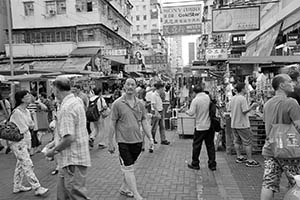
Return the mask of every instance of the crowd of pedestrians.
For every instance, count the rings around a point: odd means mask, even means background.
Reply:
[[[124,84],[123,88],[115,92],[112,104],[108,103],[103,96],[101,88],[96,87],[91,90],[89,94],[84,93],[80,85],[71,86],[71,81],[67,78],[58,76],[53,83],[53,94],[49,98],[44,92],[39,95],[22,90],[15,93],[15,107],[11,109],[11,104],[0,95],[0,123],[9,120],[15,123],[25,138],[18,142],[0,141],[0,151],[6,148],[6,153],[13,152],[17,161],[13,181],[13,193],[25,192],[33,189],[36,195],[45,195],[49,190],[41,186],[35,174],[31,156],[41,151],[40,147],[45,145],[43,152],[48,160],[55,160],[57,166],[51,175],[58,174],[57,193],[57,199],[89,199],[86,183],[87,171],[91,165],[90,150],[94,148],[95,141],[98,141],[97,149],[107,149],[112,154],[118,150],[120,164],[123,177],[120,177],[120,194],[138,200],[144,199],[138,191],[135,175],[135,166],[141,153],[145,148],[145,135],[149,142],[149,153],[155,151],[154,147],[158,142],[157,131],[159,131],[160,145],[170,145],[170,141],[166,138],[165,127],[165,109],[162,102],[172,102],[172,89],[170,85],[165,85],[160,82],[147,86],[138,82],[134,79],[128,78]],[[300,173],[300,162],[282,160],[275,158],[270,145],[269,136],[272,124],[293,124],[300,128],[300,107],[297,101],[299,94],[295,93],[300,75],[294,72],[293,74],[278,74],[272,81],[272,86],[277,94],[264,105],[263,119],[266,129],[266,140],[262,154],[265,158],[263,181],[261,193],[261,200],[268,200],[274,198],[274,193],[279,191],[280,178],[283,172],[287,175],[290,185],[294,185],[293,176]],[[214,142],[215,128],[212,119],[214,101],[205,89],[205,83],[194,85],[193,90],[195,96],[193,100],[180,109],[190,116],[195,117],[195,128],[193,137],[191,162],[186,166],[194,170],[200,170],[200,154],[204,140],[208,156],[207,167],[213,171],[217,170],[216,151]],[[252,152],[253,140],[248,113],[257,107],[257,102],[249,105],[245,97],[246,88],[244,83],[236,83],[236,94],[232,99],[229,107],[231,114],[231,126],[233,134],[235,151],[237,155],[236,163],[244,163],[248,167],[256,167],[261,165],[252,158]],[[39,111],[45,111],[47,128],[44,132],[52,133],[53,137],[50,143],[41,146],[42,135],[37,115]],[[95,120],[87,120],[87,113],[93,104],[96,109]],[[25,175],[31,187],[26,187],[21,184]],[[241,154],[242,145],[245,149],[246,157]]]

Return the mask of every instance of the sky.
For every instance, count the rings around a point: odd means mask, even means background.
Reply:
[[[187,65],[189,61],[188,48],[188,43],[191,42],[196,42],[197,37],[201,36],[199,35],[191,35],[187,36],[182,36],[182,45],[183,45],[182,49],[183,55],[182,54],[183,61],[183,65]],[[173,5],[175,6],[176,5],[182,5],[181,1],[182,2],[186,1],[184,0],[162,0],[163,3],[176,2],[181,2],[177,4],[174,3]],[[185,0],[190,2],[185,4],[190,4],[191,0],[187,0]],[[194,1],[199,3],[199,0],[196,0]]]

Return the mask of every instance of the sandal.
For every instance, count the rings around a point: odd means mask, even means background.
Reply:
[[[132,192],[130,191],[126,191],[120,190],[120,194],[130,198],[133,198],[134,196]]]

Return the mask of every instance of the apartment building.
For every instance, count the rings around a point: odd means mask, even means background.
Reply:
[[[157,52],[165,53],[165,49],[164,45],[165,41],[162,35],[162,11],[161,4],[159,0],[136,0],[132,2],[134,6],[132,10],[132,15],[131,17],[133,25],[132,30],[132,37],[133,41],[139,42],[144,49],[152,49]]]
[[[106,58],[111,65],[125,64],[127,49],[131,47],[132,43],[131,38],[131,26],[130,15],[133,4],[128,0],[33,0],[11,0],[12,23],[13,55],[16,58],[33,58],[68,57],[77,56],[86,57],[86,59],[79,59],[84,63],[92,56],[98,53],[100,48],[102,50],[101,54],[105,53]],[[9,55],[9,46],[7,43],[5,47],[7,57]],[[83,63],[78,66],[82,67]],[[69,64],[73,64],[70,60]]]

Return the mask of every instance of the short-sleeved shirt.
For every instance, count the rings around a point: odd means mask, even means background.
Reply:
[[[63,137],[69,135],[73,136],[74,140],[71,145],[59,153],[58,160],[58,165],[62,168],[71,165],[91,166],[91,163],[89,150],[89,146],[88,142],[89,138],[86,127],[86,117],[84,107],[80,99],[76,97],[72,94],[70,94],[64,98],[61,104],[57,114],[57,123],[56,129],[57,133],[55,136],[59,138],[55,140],[57,145],[59,141],[61,141]]]
[[[115,121],[116,125],[116,139],[117,143],[127,143],[131,144],[141,142],[143,141],[143,138],[142,133],[140,129],[141,123],[141,121],[146,119],[146,111],[142,101],[136,98],[135,97],[135,102],[134,107],[131,107],[126,99],[125,95],[123,95],[123,96],[119,98],[113,103],[111,111],[111,116],[113,121]]]
[[[239,129],[250,128],[250,123],[249,118],[247,112],[245,115],[244,112],[250,109],[249,108],[246,98],[242,95],[240,94],[236,94],[231,100],[230,106],[231,114],[231,128]]]
[[[163,111],[163,104],[162,99],[160,95],[156,90],[152,95],[151,102],[151,109],[154,110],[154,108],[152,104],[154,104],[156,107],[158,111]]]
[[[209,130],[211,123],[211,121],[209,116],[209,112],[210,98],[208,95],[203,92],[200,93],[199,92],[193,100],[192,100],[190,108],[187,112],[190,115],[194,115],[195,117],[196,123],[196,127],[195,127],[197,131],[202,131]]]
[[[267,156],[273,156],[273,154],[269,141],[269,136],[271,129],[272,124],[290,124],[294,121],[300,120],[300,107],[296,100],[282,95],[276,95],[268,101],[266,103],[264,106],[263,115],[263,119],[265,123],[266,137],[266,141],[262,151],[262,155]]]

